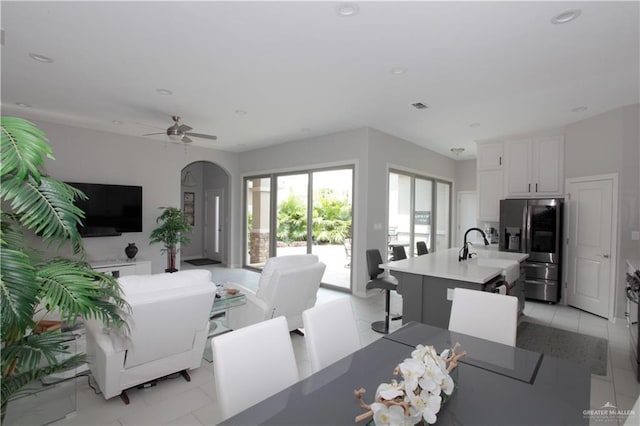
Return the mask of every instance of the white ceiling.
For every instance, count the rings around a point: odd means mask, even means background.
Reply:
[[[349,18],[336,14],[337,2],[2,2],[2,106],[4,115],[27,113],[15,103],[27,103],[30,116],[65,124],[136,136],[167,128],[174,113],[197,132],[218,135],[218,142],[194,139],[194,144],[232,151],[240,151],[360,127],[369,126],[457,159],[474,157],[476,140],[557,127],[639,101],[639,2],[356,2],[360,13]],[[549,23],[552,17],[568,9],[581,9],[579,18],[562,26]],[[40,63],[28,57],[30,52],[53,58],[53,63]],[[457,157],[450,152],[451,147],[465,147],[465,153]],[[418,111],[408,104],[418,101],[430,106]],[[393,67],[406,67],[405,74],[393,75]],[[159,87],[174,92],[168,96],[157,93]],[[572,112],[578,106],[587,106],[586,111]],[[166,135],[155,138],[163,144]]]

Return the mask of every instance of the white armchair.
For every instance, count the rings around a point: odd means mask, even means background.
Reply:
[[[127,404],[126,389],[177,372],[182,372],[185,379],[190,380],[187,370],[198,368],[201,363],[209,328],[209,317],[217,289],[211,279],[211,272],[204,270],[189,270],[172,274],[134,275],[118,278],[119,283],[132,310],[129,320],[131,331],[129,337],[105,328],[100,321],[86,320],[87,340],[87,354],[91,371],[106,400],[119,394]]]
[[[290,332],[303,327],[302,312],[315,305],[317,294],[326,265],[318,260],[316,255],[308,254],[306,255],[293,255],[269,258],[261,274],[257,291],[248,288],[239,284],[232,283],[227,286],[236,288],[245,294],[247,298],[247,304],[228,310],[228,326],[234,330],[259,322],[285,315]]]

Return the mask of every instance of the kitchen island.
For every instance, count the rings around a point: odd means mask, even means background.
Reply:
[[[480,291],[491,291],[504,280],[513,283],[510,293],[520,299],[524,304],[524,296],[521,286],[521,272],[519,264],[529,256],[525,253],[502,252],[473,246],[472,252],[477,253],[473,258],[458,262],[459,249],[455,248],[397,261],[391,261],[380,266],[399,279],[398,292],[403,298],[403,323],[415,321],[443,328],[448,328],[453,289],[457,287],[472,289]]]

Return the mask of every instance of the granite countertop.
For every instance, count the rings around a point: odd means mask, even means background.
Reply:
[[[470,252],[479,254],[471,259],[459,262],[458,257],[460,249],[456,247],[443,251],[435,252],[398,261],[391,261],[381,266],[388,270],[463,281],[474,283],[483,284],[503,273],[504,268],[494,265],[483,265],[483,259],[487,259],[487,263],[497,263],[501,261],[521,262],[529,256],[525,253],[503,252],[490,249],[484,249],[480,246],[471,246]]]

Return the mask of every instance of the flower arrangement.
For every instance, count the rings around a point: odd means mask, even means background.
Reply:
[[[456,343],[453,348],[445,350],[439,355],[433,346],[418,345],[411,354],[411,358],[407,358],[394,369],[394,375],[401,375],[402,381],[393,380],[389,383],[383,383],[378,386],[374,402],[368,406],[362,399],[365,392],[364,388],[354,391],[356,398],[360,401],[360,406],[369,411],[356,417],[356,423],[365,420],[372,416],[376,426],[389,425],[414,425],[424,420],[427,424],[434,424],[437,419],[436,415],[445,401],[453,392],[455,384],[450,374],[457,366],[458,360],[467,353],[455,354],[460,344]]]

